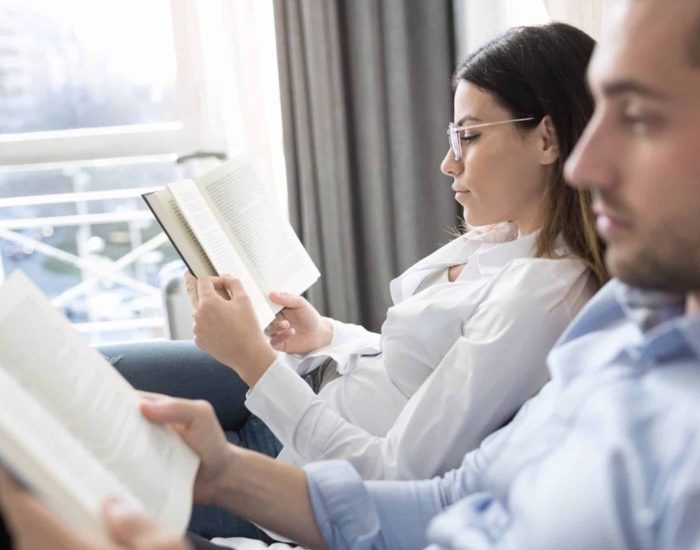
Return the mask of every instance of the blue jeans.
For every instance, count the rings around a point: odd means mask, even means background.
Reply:
[[[233,370],[219,363],[202,351],[192,341],[156,341],[143,343],[103,346],[99,350],[125,378],[137,389],[191,399],[204,399],[212,404],[228,440],[237,445],[274,457],[280,452],[282,445],[261,420],[250,413],[244,406],[245,396],[248,388]],[[272,542],[270,538],[255,525],[222,509],[195,505],[188,530],[207,538],[240,536]]]

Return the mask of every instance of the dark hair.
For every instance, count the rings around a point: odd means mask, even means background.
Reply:
[[[491,94],[515,118],[536,117],[531,121],[516,123],[522,129],[535,128],[546,115],[551,119],[559,143],[559,158],[555,167],[555,174],[549,185],[544,223],[537,240],[536,254],[540,257],[555,257],[555,240],[561,234],[572,253],[584,260],[602,285],[609,277],[603,261],[604,244],[595,231],[595,217],[592,210],[590,191],[574,190],[564,183],[563,165],[582,133],[593,112],[594,104],[585,80],[586,69],[596,42],[581,30],[563,23],[551,23],[539,26],[516,27],[484,45],[459,65],[453,77],[453,88],[463,79]]]

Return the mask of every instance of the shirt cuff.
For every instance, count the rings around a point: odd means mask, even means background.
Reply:
[[[301,375],[307,374],[322,364],[329,358],[333,359],[337,364],[338,371],[342,374],[346,374],[354,368],[354,364],[351,360],[352,356],[358,356],[364,354],[374,355],[381,351],[380,343],[381,335],[370,331],[359,325],[349,324],[330,319],[332,326],[332,337],[329,344],[303,355],[296,354],[290,357],[288,363]]]
[[[377,537],[380,530],[380,521],[374,504],[359,474],[348,462],[335,460],[312,463],[304,467],[312,506],[318,527],[325,541],[330,548],[370,547],[370,542]]]
[[[345,323],[332,319],[328,319],[331,321],[332,331],[331,341],[327,347],[331,347],[346,343],[352,340],[359,338],[370,340],[380,336],[371,332],[359,325]]]
[[[307,383],[280,359],[274,361],[264,374],[248,392],[245,405],[252,413],[261,418],[284,445],[292,445],[295,431],[303,415],[314,400],[316,396]]]

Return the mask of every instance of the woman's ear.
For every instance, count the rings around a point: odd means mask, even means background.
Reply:
[[[560,156],[559,144],[555,129],[550,116],[546,115],[541,121],[538,127],[539,139],[538,143],[539,149],[539,161],[542,166],[551,165],[558,161]]]

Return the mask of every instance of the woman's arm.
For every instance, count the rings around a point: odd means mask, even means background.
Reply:
[[[248,394],[246,406],[266,423],[283,443],[289,446],[305,461],[338,458],[348,460],[365,479],[424,479],[456,467],[467,452],[477,447],[484,438],[507,422],[524,402],[538,391],[548,378],[545,362],[546,355],[575,312],[558,287],[548,281],[538,289],[527,288],[508,293],[496,292],[491,299],[485,300],[463,327],[463,334],[453,345],[430,376],[410,399],[385,437],[375,436],[346,420],[285,368],[272,368]],[[561,281],[562,288],[573,281]]]
[[[193,329],[195,343],[219,361],[233,369],[251,388],[275,361],[277,354],[260,329],[249,298],[238,280],[227,277],[213,278],[205,277],[197,280],[197,304],[193,317]],[[324,361],[328,355],[339,361],[351,353],[378,351],[379,336],[357,325],[348,325],[325,319],[333,329],[331,335],[324,335],[322,343],[329,344],[308,354],[306,360],[300,359],[300,364],[294,365],[295,370],[301,373],[312,365],[318,366],[322,361],[317,361],[316,357],[322,355]],[[229,301],[221,297],[223,291],[230,296]]]

